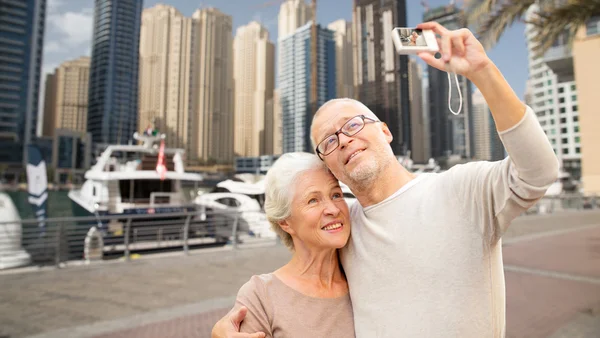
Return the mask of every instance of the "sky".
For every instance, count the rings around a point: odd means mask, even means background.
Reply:
[[[52,72],[62,62],[91,54],[91,42],[93,31],[93,14],[94,0],[48,0],[47,16],[44,47],[42,89],[45,79],[45,74]],[[277,41],[277,17],[281,1],[273,0],[144,0],[144,9],[160,3],[170,5],[176,8],[184,15],[190,17],[197,8],[214,7],[233,17],[233,35],[238,27],[254,20],[260,22],[269,30],[271,41]],[[489,57],[500,69],[519,97],[523,96],[528,75],[526,42],[524,32],[524,24],[518,23],[507,30],[497,45],[488,52]],[[352,20],[352,0],[318,0],[317,11],[317,22],[325,26],[339,19]],[[414,26],[422,21],[423,8],[418,0],[407,0],[407,17],[409,26]],[[450,0],[428,0],[429,7],[449,4]]]

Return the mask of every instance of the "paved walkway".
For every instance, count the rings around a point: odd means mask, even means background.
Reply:
[[[208,337],[212,326],[230,307],[240,286],[252,275],[272,271],[286,262],[291,255],[283,246],[267,246],[235,251],[220,249],[193,253],[189,258],[179,254],[145,257],[128,263],[112,262],[63,269],[21,270],[0,274],[0,336],[21,337]],[[549,216],[528,216],[517,219],[503,238],[507,296],[507,337],[600,337],[600,211],[562,213]]]

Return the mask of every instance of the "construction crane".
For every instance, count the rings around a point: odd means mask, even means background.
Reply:
[[[282,4],[283,3],[289,0],[272,0],[274,1],[270,1],[254,6],[250,8],[255,9],[257,9],[269,7]]]

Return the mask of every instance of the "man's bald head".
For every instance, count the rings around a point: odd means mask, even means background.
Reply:
[[[355,110],[359,111],[358,115],[359,113],[375,120],[379,120],[377,116],[366,106],[361,102],[354,99],[348,98],[336,98],[328,101],[321,106],[314,115],[312,121],[310,130],[312,147],[314,149],[319,141],[315,139],[315,128],[317,128],[314,121],[317,121],[319,116],[324,114],[328,114],[334,111],[348,107]]]

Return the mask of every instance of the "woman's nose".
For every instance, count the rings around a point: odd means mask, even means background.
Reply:
[[[339,214],[340,210],[337,206],[333,200],[329,199],[328,198],[327,203],[324,212],[329,215],[337,216]]]

